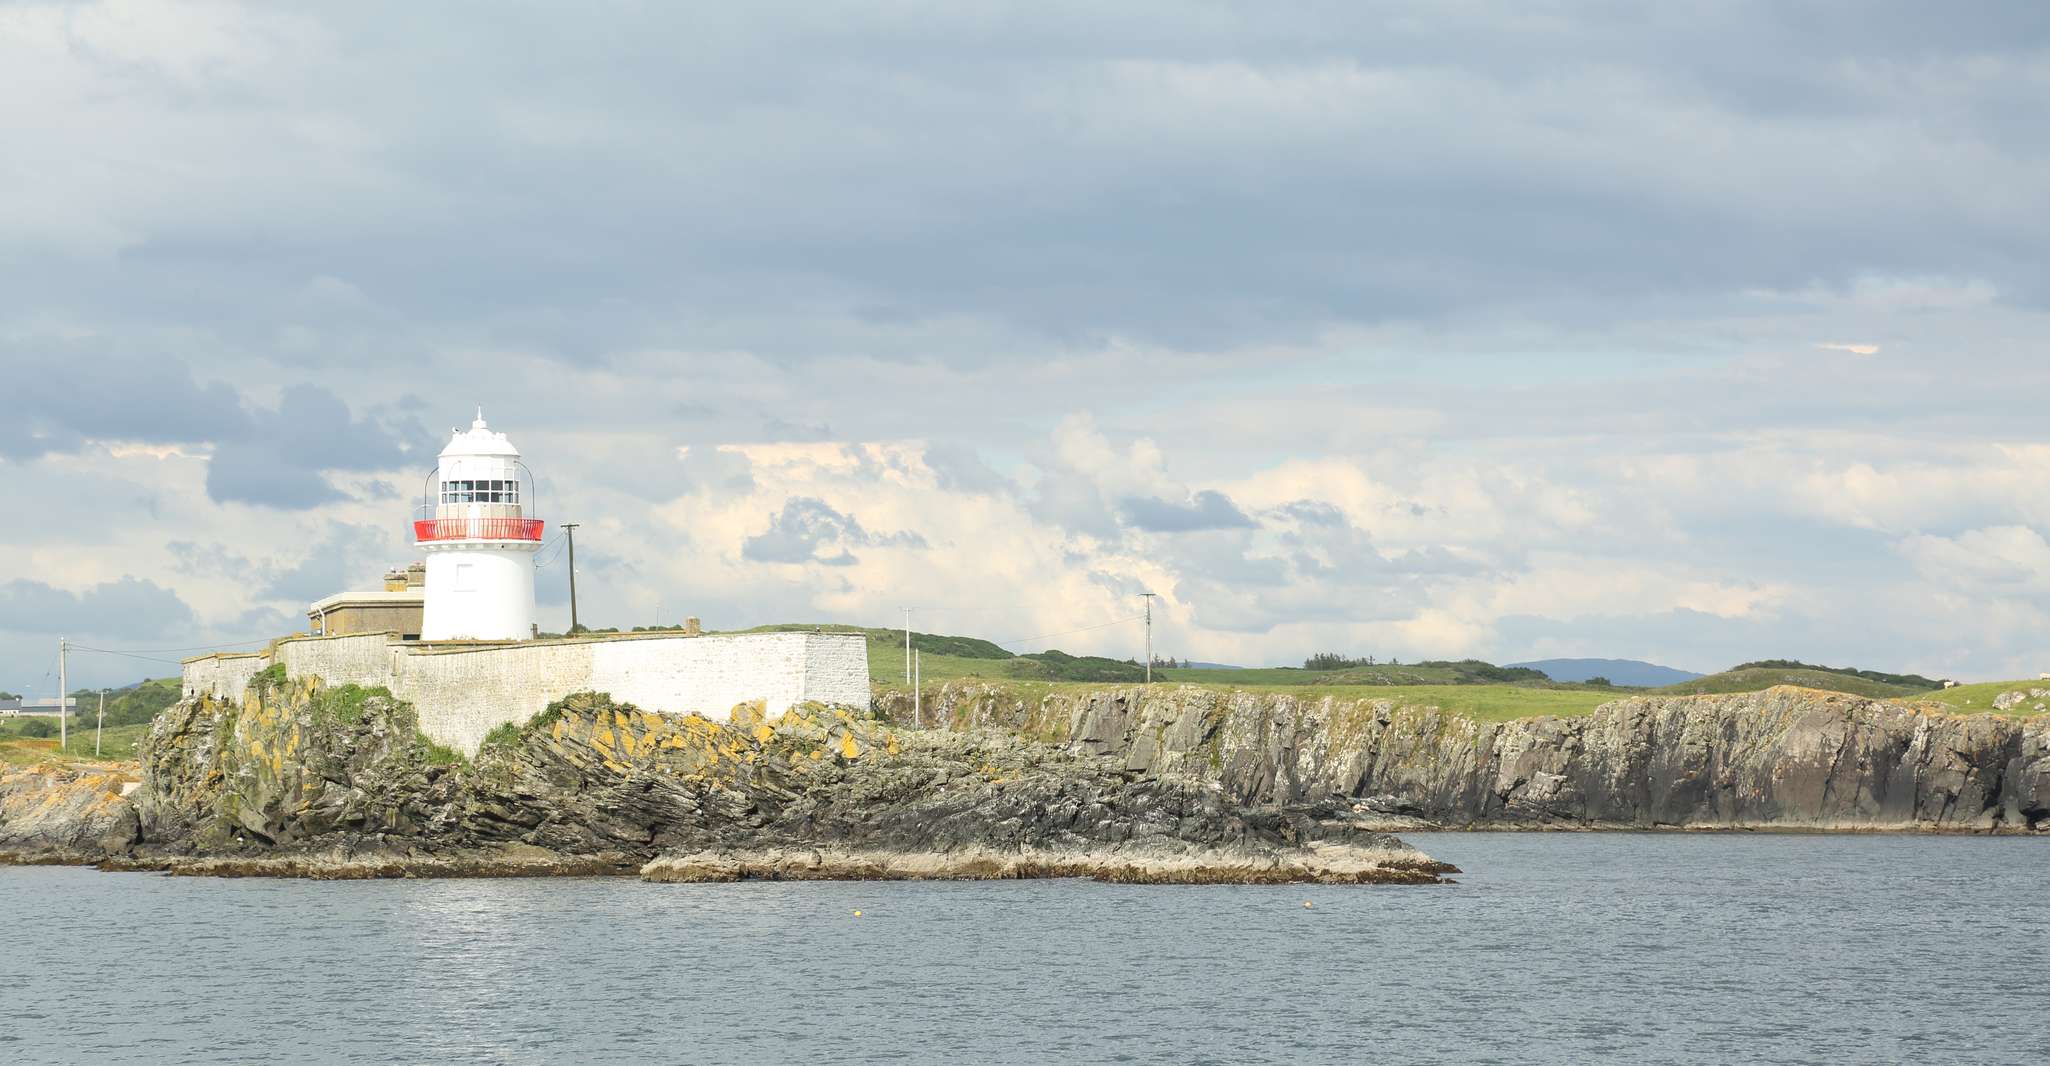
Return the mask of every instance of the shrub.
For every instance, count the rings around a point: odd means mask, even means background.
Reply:
[[[523,735],[521,727],[513,723],[504,723],[493,729],[486,735],[482,743],[483,748],[490,748],[498,746],[513,747],[517,745]]]
[[[416,745],[424,761],[431,766],[445,766],[462,764],[467,762],[460,754],[449,748],[434,741],[423,734],[416,734]]]

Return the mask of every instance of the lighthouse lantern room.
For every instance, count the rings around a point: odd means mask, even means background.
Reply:
[[[489,429],[480,410],[468,431],[452,430],[452,439],[442,451],[413,524],[415,542],[425,557],[425,599],[421,640],[524,640],[535,630],[535,569],[532,560],[542,540],[543,521],[526,516],[533,488],[516,449],[503,434]]]

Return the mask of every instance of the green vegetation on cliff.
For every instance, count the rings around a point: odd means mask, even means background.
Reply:
[[[2036,709],[2039,704],[2050,710],[2050,681],[2040,680],[1976,683],[1920,694],[1915,699],[1942,704],[1954,712],[1965,714],[1995,714],[2018,717],[2047,713]],[[2009,703],[2007,707],[1998,706],[2003,702]]]
[[[1856,668],[1820,666],[1792,660],[1762,660],[1742,664],[1732,669],[1739,670],[1756,668],[1765,669],[1784,669],[1844,675],[1882,684],[1922,690],[1935,690],[1944,687],[1941,681],[1914,674],[1897,674]]]
[[[1671,694],[1721,694],[1760,691],[1780,685],[1788,685],[1876,698],[1902,698],[1928,695],[1929,689],[1888,683],[1845,672],[1811,668],[1750,665],[1686,681],[1653,691]]]

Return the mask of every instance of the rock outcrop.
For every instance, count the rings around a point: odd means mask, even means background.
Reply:
[[[1172,773],[1215,781],[1236,801],[1258,805],[1347,805],[1386,828],[1655,827],[2022,832],[2050,830],[2050,717],[1961,716],[1943,708],[1786,687],[1728,695],[1634,697],[1614,701],[1581,718],[1542,717],[1492,723],[1381,699],[1300,699],[1284,693],[1225,692],[1186,685],[1054,693],[1027,701],[1001,686],[956,682],[927,697],[922,708],[927,723],[961,729],[1000,728],[1114,758],[1134,771]],[[885,717],[909,720],[908,699],[878,700]]]
[[[139,840],[138,817],[125,796],[135,783],[135,776],[117,768],[72,766],[51,763],[0,771],[0,857],[13,862],[77,863],[129,848]]]
[[[1392,837],[1360,828],[1344,806],[1247,807],[1212,783],[1125,768],[1115,760],[1005,735],[900,728],[863,714],[802,706],[768,723],[756,708],[741,707],[730,722],[649,714],[588,693],[559,702],[524,728],[496,731],[473,761],[460,759],[421,738],[410,707],[384,693],[305,680],[257,685],[238,703],[199,696],[159,716],[145,742],[135,805],[140,841],[112,858],[115,864],[198,873],[328,877],[629,871],[664,880],[717,880],[744,877],[971,877],[1092,876],[1115,881],[1417,883],[1451,871]]]

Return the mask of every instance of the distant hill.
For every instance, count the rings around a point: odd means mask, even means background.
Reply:
[[[1241,670],[1246,668],[1242,666],[1236,665],[1198,661],[1187,661],[1184,668],[1191,669],[1224,670]]]
[[[1704,676],[1697,673],[1637,660],[1577,658],[1573,659],[1554,659],[1508,664],[1512,666],[1539,670],[1555,681],[1573,683],[1583,682],[1596,677],[1605,677],[1614,685],[1640,687],[1661,687],[1676,684]]]
[[[1740,664],[1732,670],[1763,669],[1786,669],[1846,675],[1882,684],[1926,691],[1942,689],[1943,681],[1915,674],[1899,674],[1856,668],[1823,666],[1791,660],[1763,660]]]
[[[1746,666],[1665,686],[1662,691],[1675,694],[1729,693],[1757,691],[1780,685],[1790,685],[1875,698],[1918,696],[1931,690],[1920,686],[1896,685],[1870,679],[1853,673],[1809,668]]]

